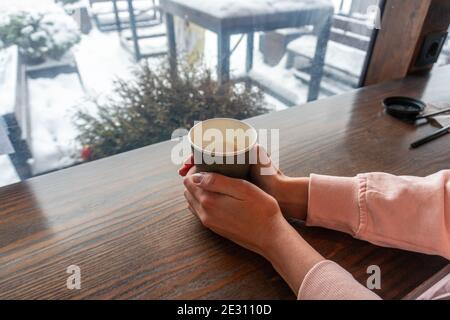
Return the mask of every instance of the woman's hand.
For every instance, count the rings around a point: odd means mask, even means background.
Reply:
[[[189,208],[200,220],[204,226],[244,247],[267,257],[271,249],[270,246],[273,242],[273,238],[286,231],[290,226],[283,216],[276,200],[271,196],[252,184],[244,180],[235,179],[212,173],[197,173],[184,178],[184,184],[186,188],[185,197],[189,204]]]
[[[250,178],[251,182],[258,186],[263,190],[274,197],[277,201],[284,215],[301,220],[305,220],[307,214],[308,202],[309,178],[292,178],[285,175],[274,165],[266,150],[262,146],[258,145],[254,150],[257,154],[257,164],[251,165],[250,174]]]
[[[190,211],[199,218],[203,225],[222,236],[238,244],[263,256],[270,261],[275,268],[291,287],[296,295],[303,280],[308,271],[317,263],[324,258],[309,246],[291,225],[284,218],[276,200],[271,196],[252,184],[244,180],[234,179],[212,173],[195,173],[195,167],[191,167],[184,179],[186,190],[184,194],[188,202]]]
[[[257,163],[250,166],[250,181],[264,191],[276,199],[284,215],[293,218],[301,220],[305,220],[307,216],[309,180],[308,178],[293,178],[286,176],[275,166],[265,150],[262,146],[258,145],[254,150],[257,154]],[[183,177],[187,175],[196,173],[197,171],[193,162],[193,157],[189,157],[178,173]]]

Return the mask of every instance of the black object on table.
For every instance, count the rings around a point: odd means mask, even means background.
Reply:
[[[419,140],[411,144],[411,148],[414,149],[419,147],[427,143],[437,139],[450,133],[450,126],[447,126],[426,137]]]
[[[383,103],[387,113],[392,116],[401,119],[416,120],[419,115],[424,111],[426,107],[425,103],[419,100],[413,98],[407,97],[393,96],[395,97],[389,97],[384,100]]]
[[[416,120],[426,119],[439,115],[447,113],[450,113],[450,108],[442,110],[439,111],[424,115],[420,116],[417,117]]]

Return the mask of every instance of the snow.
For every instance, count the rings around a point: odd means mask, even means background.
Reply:
[[[17,47],[11,47],[7,49],[0,50],[0,116],[9,113],[13,112],[14,108],[15,101],[17,65]]]
[[[85,96],[78,79],[75,74],[61,74],[54,78],[45,78],[29,79],[30,117],[32,134],[29,142],[33,160],[31,163],[31,167],[33,174],[37,174],[64,167],[73,164],[75,156],[74,152],[77,148],[75,140],[77,133],[72,121],[74,114],[79,110],[77,106],[85,101]]]
[[[14,149],[9,138],[9,129],[5,120],[3,117],[0,117],[0,155],[2,155],[9,154],[14,152]]]
[[[82,35],[81,42],[72,48],[84,87],[81,84],[76,74],[60,74],[54,78],[43,78],[29,79],[30,115],[32,137],[29,143],[33,158],[29,163],[34,174],[42,173],[72,165],[78,157],[76,153],[81,146],[76,143],[77,130],[73,122],[75,113],[81,109],[95,113],[96,106],[88,101],[91,97],[100,100],[114,98],[113,83],[115,79],[133,79],[132,71],[137,65],[130,53],[121,46],[117,32],[102,33],[95,28],[87,35]],[[202,0],[174,0],[193,6],[198,6],[201,10],[223,15],[242,15],[281,11],[290,9],[327,3],[329,1],[263,0],[249,0],[245,1],[229,0],[206,1]],[[276,91],[281,91],[297,104],[305,103],[308,87],[296,78],[293,70],[286,69],[286,56],[277,66],[271,67],[263,63],[263,58],[259,49],[259,33],[255,33],[254,65],[251,75]],[[14,110],[15,67],[11,58],[7,58],[4,49],[0,54],[0,115]],[[231,78],[239,78],[245,74],[246,42],[245,36],[230,57]],[[215,70],[217,63],[217,34],[204,30],[204,61],[207,67]],[[55,7],[53,0],[39,0],[39,6],[36,6],[36,0],[0,0],[0,10],[6,3],[8,8],[23,6],[27,9],[34,8],[41,10],[45,7]],[[8,157],[0,157],[0,185],[16,182],[18,178]],[[266,93],[263,100],[272,111],[284,110],[287,106]],[[155,50],[166,46],[164,37],[144,41],[144,49]],[[231,48],[235,47],[242,36],[234,34],[231,38]],[[353,58],[346,58],[339,56],[339,60],[344,60],[351,65],[350,69],[355,70]],[[168,57],[164,56],[161,58],[148,60],[152,64]],[[309,43],[307,50],[313,50],[313,44]],[[2,60],[7,67],[2,71]],[[349,54],[351,51],[344,51],[344,55]],[[146,30],[140,30],[141,35]]]
[[[103,2],[93,3],[92,8],[92,13],[97,14],[107,14],[113,12],[113,5],[112,1],[108,2]],[[133,4],[133,8],[136,10],[143,11],[147,11],[152,9],[153,7],[152,1],[134,1]],[[117,7],[119,11],[129,10],[128,9],[128,3],[124,1],[120,2],[117,2]]]
[[[61,74],[54,78],[44,78],[30,79],[29,84],[32,137],[31,142],[31,151],[33,158],[31,165],[33,174],[41,173],[72,165],[79,157],[75,152],[82,147],[76,143],[77,130],[74,124],[74,116],[80,109],[95,113],[96,106],[90,100],[95,99],[100,102],[114,97],[113,84],[115,79],[132,79],[132,70],[137,66],[131,55],[120,45],[119,38],[116,33],[102,33],[95,29],[88,35],[83,35],[80,43],[72,49],[76,60],[86,93],[83,88],[76,73],[66,74]]]
[[[44,78],[30,79],[29,82],[32,137],[31,142],[31,150],[33,157],[31,164],[33,175],[72,165],[76,161],[77,155],[73,153],[81,147],[76,142],[77,130],[73,123],[75,113],[80,109],[95,112],[95,105],[88,102],[88,98],[94,98],[100,101],[114,97],[113,86],[114,79],[132,79],[132,72],[136,65],[131,55],[120,45],[118,35],[114,33],[103,33],[95,29],[88,35],[83,35],[80,44],[74,47],[73,51],[86,92],[84,92],[76,74],[61,74],[52,79]],[[231,57],[232,67],[232,74],[236,76],[244,72],[243,63],[245,56],[245,42],[243,40]],[[205,51],[207,55],[206,59],[212,68],[216,68],[216,35],[211,32],[206,32]],[[265,102],[274,110],[281,110],[287,107],[270,96],[265,96]],[[239,36],[233,36],[232,45],[237,43]],[[297,80],[291,75],[291,83],[299,85]],[[150,59],[149,63],[158,63],[159,59]],[[255,56],[260,55],[255,49]],[[254,59],[257,60],[262,61],[262,57]],[[282,81],[287,82],[285,77]]]
[[[57,6],[53,0],[38,0],[40,5],[36,5],[37,0],[0,0],[0,12],[14,11],[23,10],[29,12],[40,12],[44,11],[47,12],[57,10],[61,7]]]
[[[83,35],[80,43],[72,50],[75,56],[81,77],[88,94],[95,97],[104,94],[110,94],[113,90],[113,81],[118,78],[123,79],[128,79],[132,77],[132,69],[136,67],[132,57],[120,44],[118,33],[103,33],[94,28],[89,35]]]
[[[233,17],[239,17],[252,15],[267,14],[281,12],[286,12],[300,10],[305,10],[326,7],[331,7],[331,2],[327,0],[256,0],[247,0],[243,1],[229,0],[215,0],[211,1],[199,0],[172,0],[172,1],[194,9],[220,18]]]
[[[279,65],[274,67],[266,66],[262,66],[259,68],[255,68],[250,71],[250,77],[259,83],[282,96],[293,104],[301,104],[306,102],[308,87],[297,80],[290,70],[281,67],[286,60],[283,58]],[[270,74],[270,77],[266,76]]]
[[[14,183],[15,183],[21,180],[20,179],[17,174],[10,160],[8,155],[0,155],[0,187]]]
[[[333,41],[329,41],[325,58],[325,63],[357,77],[361,74],[366,55],[366,52]],[[315,36],[309,35],[305,35],[289,43],[288,50],[289,50],[307,57],[311,59],[314,57],[317,39]]]
[[[60,53],[79,41],[80,32],[77,24],[64,10],[61,6],[44,1],[42,6],[30,5],[29,8],[22,5],[30,2],[23,0],[19,0],[3,10],[0,7],[0,25],[3,25],[9,21],[11,17],[20,18],[21,24],[25,25],[13,39],[14,43],[22,43],[19,47],[20,52],[25,54],[27,58],[36,59],[41,59],[49,56],[53,57],[60,56]]]
[[[295,76],[292,71],[285,68],[286,64],[286,56],[280,61],[278,65],[271,67],[264,63],[262,53],[257,49],[259,46],[259,34],[255,34],[254,43],[254,63],[249,75],[254,79],[256,79],[266,87],[271,88],[275,91],[287,97],[291,101],[296,104],[301,104],[306,102],[307,93],[308,87],[300,82]],[[245,75],[246,44],[245,37],[236,48],[230,58],[230,73],[232,78],[236,79]],[[217,63],[217,34],[206,30],[205,39],[205,62],[207,67],[215,70]],[[273,111],[279,111],[287,108],[287,106],[278,100],[267,94],[263,95],[268,108]],[[231,35],[230,47],[234,48],[241,36],[239,35]]]
[[[50,45],[56,47],[63,47],[68,45],[66,44],[77,43],[78,41],[80,32],[78,26],[73,18],[67,15],[61,10],[61,12],[50,13],[46,13],[41,22],[41,29],[45,32],[42,32],[43,36],[46,37],[45,33],[52,35],[51,40],[52,40]]]

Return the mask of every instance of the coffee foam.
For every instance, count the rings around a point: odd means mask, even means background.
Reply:
[[[190,133],[191,142],[200,149],[209,153],[237,153],[247,149],[256,142],[256,132],[252,127],[243,122],[232,119],[221,119],[210,119],[196,125]]]

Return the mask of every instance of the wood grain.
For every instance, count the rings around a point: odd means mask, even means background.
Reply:
[[[182,193],[183,187],[175,165],[171,163],[170,154],[174,142],[165,142],[8,186],[0,189],[0,299],[281,299],[296,299],[294,294],[266,261],[203,228],[187,209]],[[450,101],[450,66],[433,70],[432,75],[415,75],[404,80],[361,89],[339,96],[259,117],[250,120],[257,128],[279,128],[281,137],[280,156],[282,169],[289,175],[303,176],[313,173],[351,176],[361,172],[380,171],[408,175],[427,175],[450,167],[450,139],[444,137],[413,151],[408,149],[411,142],[435,130],[429,125],[415,127],[398,121],[386,115],[381,106],[382,99],[389,95],[407,95],[438,104]],[[382,273],[382,289],[378,292],[384,299],[401,298],[441,269],[447,262],[442,258],[377,247],[340,233],[317,228],[307,228],[295,221],[300,233],[324,256],[337,262],[347,269],[364,285],[367,278],[366,269],[371,264],[380,265]],[[73,264],[81,268],[82,290],[68,290],[66,268]]]
[[[385,6],[381,23],[381,27],[376,38],[364,84],[371,85],[397,79],[401,79],[407,75],[415,50],[420,38],[422,28],[430,6],[431,0],[386,0]]]
[[[409,70],[409,73],[415,72],[419,70],[424,70],[431,69],[434,65],[430,65],[421,67],[416,67],[416,62],[422,48],[424,41],[429,34],[440,32],[447,32],[450,22],[450,1],[444,0],[432,0],[425,20],[421,32],[420,37],[416,46]]]
[[[406,295],[403,299],[406,300],[415,300],[417,299],[423,294],[429,290],[433,288],[433,292],[435,288],[432,287],[436,285],[436,284],[444,278],[450,274],[450,264],[448,264],[437,273],[430,278],[426,281],[424,282],[415,289]],[[438,287],[442,288],[440,283]]]

